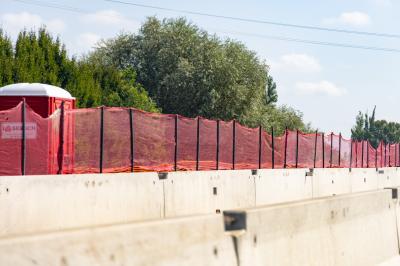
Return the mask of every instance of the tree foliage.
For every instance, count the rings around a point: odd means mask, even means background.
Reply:
[[[302,114],[286,106],[275,107],[278,97],[275,83],[268,72],[269,68],[267,64],[259,59],[255,53],[247,49],[243,44],[229,39],[224,41],[200,29],[196,26],[182,18],[161,20],[151,17],[142,26],[138,34],[121,34],[115,38],[103,41],[90,57],[104,65],[110,65],[122,70],[128,68],[134,69],[137,74],[137,80],[148,90],[149,94],[166,113],[176,113],[190,117],[201,116],[209,118],[226,120],[235,119],[248,126],[257,126],[261,123],[268,130],[272,125],[278,127],[278,132],[286,127],[308,130],[308,126],[302,123]]]
[[[99,62],[93,62],[85,58],[79,60],[75,58],[69,58],[65,48],[59,39],[55,39],[47,32],[45,28],[41,28],[38,32],[25,30],[20,32],[14,46],[8,36],[6,36],[0,28],[0,86],[21,82],[36,82],[49,84],[62,87],[70,92],[76,98],[79,107],[92,107],[101,105],[118,106],[132,106],[149,111],[159,111],[155,104],[141,85],[136,82],[136,73],[133,71],[121,71],[111,66],[104,66],[99,64]]]
[[[356,123],[352,130],[352,138],[358,140],[366,140],[370,141],[371,145],[376,148],[382,140],[385,144],[390,143],[396,143],[400,142],[400,123],[392,122],[388,122],[385,120],[375,120],[375,115],[376,107],[374,107],[373,111],[371,116],[369,116],[367,111],[364,115],[361,110],[356,117]]]

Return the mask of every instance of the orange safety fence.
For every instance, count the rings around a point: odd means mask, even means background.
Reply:
[[[341,135],[317,133],[308,134],[298,131],[287,131],[281,136],[270,134],[260,128],[248,128],[235,121],[219,121],[202,118],[188,118],[176,115],[150,113],[130,108],[105,107],[68,110],[59,109],[48,118],[43,118],[37,114],[26,104],[21,103],[14,108],[0,112],[0,175],[68,174],[77,173],[103,173],[149,171],[204,170],[295,168],[361,168],[396,167],[400,165],[400,145],[396,143],[386,144],[381,142],[376,149],[367,141],[344,139]]]

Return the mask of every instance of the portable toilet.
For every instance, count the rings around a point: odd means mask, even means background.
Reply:
[[[38,114],[45,118],[49,116],[62,105],[61,104],[64,100],[64,107],[66,110],[75,108],[75,98],[67,91],[59,87],[38,83],[18,83],[5,86],[0,88],[0,111],[12,108],[16,106],[25,98],[27,104]]]
[[[26,153],[26,170],[27,174],[56,174],[58,169],[60,134],[60,125],[59,120],[48,119],[61,105],[64,101],[64,110],[75,109],[75,98],[68,92],[62,88],[50,85],[37,83],[19,83],[5,86],[0,88],[0,111],[10,110],[19,104],[25,99],[26,104],[41,117],[28,115],[25,128],[27,148]],[[3,144],[13,146],[20,145],[21,135],[21,123],[20,119],[10,119],[6,118],[0,119],[1,136],[0,140]],[[73,124],[71,121],[68,128],[64,128],[64,143],[63,155],[64,161],[73,161]],[[14,141],[16,145],[12,145]]]

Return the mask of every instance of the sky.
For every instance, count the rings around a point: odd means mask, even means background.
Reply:
[[[64,42],[70,55],[80,56],[91,51],[101,39],[111,38],[122,32],[137,32],[147,17],[169,18],[184,17],[201,28],[222,38],[229,38],[242,42],[270,66],[270,72],[277,84],[279,105],[289,105],[302,112],[306,122],[310,122],[313,127],[325,132],[340,132],[348,139],[358,111],[370,113],[376,104],[376,118],[400,122],[400,113],[396,107],[400,107],[400,82],[398,78],[400,67],[400,51],[379,51],[309,44],[290,41],[286,39],[296,39],[344,44],[349,45],[399,49],[400,37],[387,37],[362,35],[279,26],[269,24],[232,20],[142,7],[101,0],[71,1],[33,0],[0,0],[0,26],[14,41],[21,28],[36,29],[43,25]],[[400,1],[392,0],[327,0],[323,1],[311,0],[294,1],[250,0],[245,1],[211,0],[194,1],[172,0],[123,0],[126,2],[233,17],[265,21],[367,32],[400,34]]]

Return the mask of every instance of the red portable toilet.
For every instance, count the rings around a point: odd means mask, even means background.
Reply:
[[[37,83],[19,83],[5,86],[0,88],[0,111],[10,109],[15,107],[25,98],[26,103],[32,110],[43,118],[51,116],[61,105],[64,101],[64,110],[75,109],[75,99],[70,93],[63,89],[55,86]],[[60,135],[58,131],[59,126],[58,122],[54,124],[51,119],[46,122],[42,119],[37,118],[31,121],[27,121],[26,129],[27,143],[27,174],[55,174],[58,170],[58,162],[59,141]],[[69,128],[64,130],[65,135],[64,144],[64,157],[67,162],[73,161],[73,124],[71,121]],[[2,121],[2,127],[7,125],[7,123],[18,127],[22,121]],[[8,142],[13,141],[18,142],[21,136],[17,131],[21,129],[16,128],[16,133],[13,140],[8,138]],[[7,139],[9,135],[2,134],[2,138]],[[34,147],[39,149],[35,157]]]
[[[75,108],[75,98],[67,91],[59,87],[38,83],[18,83],[5,86],[0,88],[0,111],[9,109],[14,107],[25,98],[27,104],[38,114],[45,118],[52,114],[55,110],[59,108],[62,102],[64,101],[64,106],[66,110]]]

